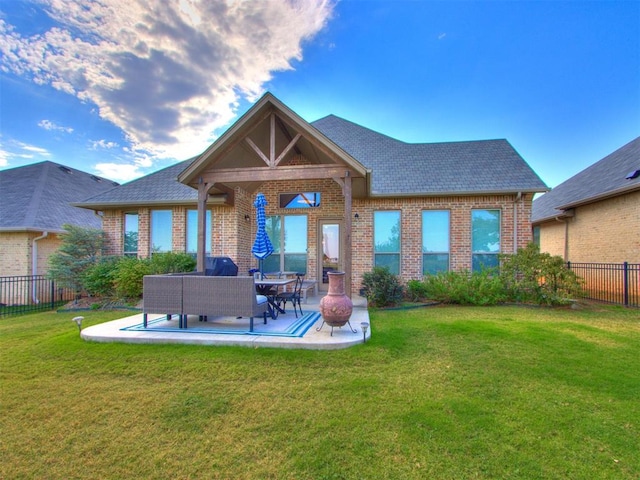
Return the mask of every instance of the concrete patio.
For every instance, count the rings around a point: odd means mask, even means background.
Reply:
[[[143,321],[141,313],[83,329],[81,335],[84,340],[96,342],[111,342],[157,344],[173,343],[218,346],[242,346],[254,348],[280,348],[325,350],[346,348],[363,342],[362,322],[369,322],[366,298],[353,296],[354,309],[350,321],[355,333],[346,325],[341,328],[335,327],[331,336],[331,327],[326,324],[318,331],[323,321],[321,315],[309,315],[307,323],[296,326],[296,318],[289,304],[286,314],[280,314],[276,320],[269,318],[266,326],[260,318],[255,318],[255,332],[248,333],[248,319],[221,317],[212,318],[207,322],[200,322],[197,317],[189,317],[187,329],[179,329],[177,318],[168,322],[164,315],[149,315],[150,329],[140,328]],[[319,312],[319,303],[322,296],[309,296],[306,303],[302,303],[303,313]],[[366,332],[367,341],[371,335],[370,326]],[[159,326],[154,331],[153,325]],[[300,333],[283,333],[287,331]]]

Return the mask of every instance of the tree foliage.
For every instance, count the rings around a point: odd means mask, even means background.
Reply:
[[[88,268],[95,264],[98,258],[102,255],[105,244],[105,233],[101,230],[81,227],[68,224],[64,224],[63,228],[65,232],[59,236],[63,242],[57,252],[52,255],[49,260],[49,276],[57,281],[60,285],[73,289],[78,296],[83,291],[83,277]]]

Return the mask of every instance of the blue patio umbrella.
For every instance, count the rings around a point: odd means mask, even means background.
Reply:
[[[254,205],[256,209],[257,228],[256,237],[252,249],[252,253],[259,261],[259,268],[262,277],[263,275],[263,260],[273,253],[274,249],[266,230],[266,221],[265,206],[267,205],[267,201],[262,193],[258,193],[255,200]]]

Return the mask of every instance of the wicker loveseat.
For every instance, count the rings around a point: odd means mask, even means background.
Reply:
[[[250,331],[253,331],[255,316],[262,315],[265,325],[267,321],[268,304],[266,297],[256,295],[254,278],[247,276],[207,276],[194,274],[174,275],[157,275],[145,276],[143,280],[143,314],[145,328],[147,324],[147,317],[148,313],[176,314],[180,316],[179,328],[187,328],[187,315],[208,316],[227,316],[246,317],[250,318]]]

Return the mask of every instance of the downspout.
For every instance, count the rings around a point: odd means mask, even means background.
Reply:
[[[35,237],[32,242],[32,276],[37,275],[37,269],[38,263],[37,259],[38,255],[37,241],[44,239],[48,237],[48,232],[44,231],[41,236]],[[37,296],[36,286],[35,282],[32,282],[32,299],[35,304],[39,304],[40,302]]]
[[[558,216],[556,216],[555,219],[558,222],[564,223],[565,228],[564,237],[564,247],[563,258],[566,263],[568,260],[568,248],[569,246],[568,242],[569,228],[568,221],[565,219]]]
[[[514,201],[514,212],[513,216],[514,220],[513,231],[513,252],[517,254],[518,246],[518,203],[522,197],[522,192],[518,192],[516,197]]]

